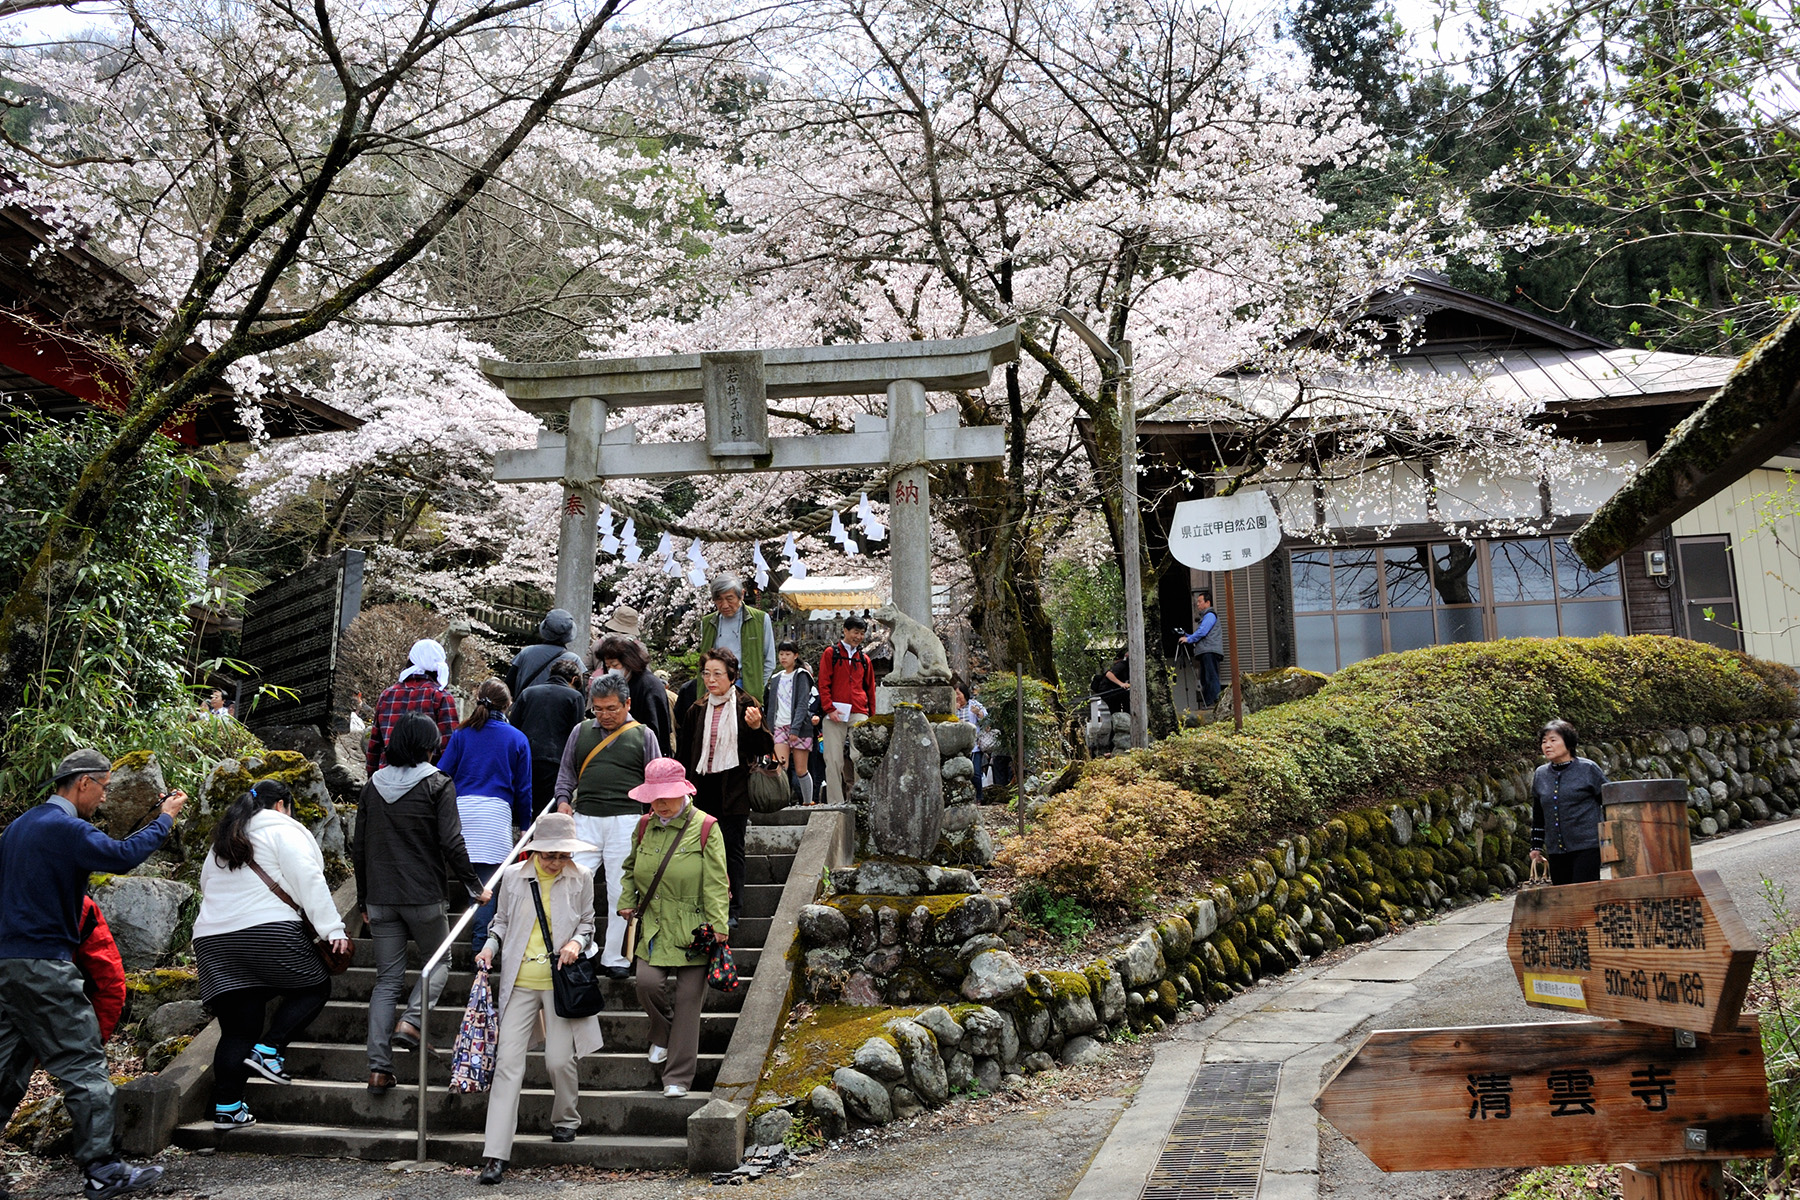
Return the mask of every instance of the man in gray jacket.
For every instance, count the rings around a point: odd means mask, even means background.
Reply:
[[[1196,624],[1194,631],[1182,639],[1192,648],[1200,667],[1201,707],[1214,708],[1221,691],[1220,667],[1225,647],[1223,624],[1213,609],[1213,601],[1210,589],[1203,589],[1197,592],[1195,600]]]

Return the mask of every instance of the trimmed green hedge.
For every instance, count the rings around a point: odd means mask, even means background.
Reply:
[[[1101,906],[1134,901],[1130,881],[1172,866],[1206,865],[1263,844],[1273,832],[1315,824],[1330,813],[1535,751],[1542,724],[1558,717],[1571,721],[1584,739],[1595,740],[1667,728],[1788,719],[1800,714],[1800,676],[1792,668],[1683,639],[1643,636],[1584,639],[1525,639],[1435,647],[1370,659],[1344,669],[1315,695],[1246,717],[1241,735],[1219,725],[1175,735],[1149,749],[1093,763],[1073,790],[1046,806],[1037,825],[1002,856],[1022,877]],[[1181,793],[1179,832],[1137,808],[1169,802]]]

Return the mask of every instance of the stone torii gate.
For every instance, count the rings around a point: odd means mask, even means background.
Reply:
[[[929,463],[996,461],[1005,456],[1002,427],[962,427],[955,413],[928,414],[926,392],[986,387],[995,368],[1018,359],[1017,327],[1008,326],[980,336],[963,339],[738,351],[531,364],[482,359],[481,370],[518,408],[542,417],[566,416],[567,433],[540,431],[537,448],[500,453],[494,478],[505,483],[561,482],[564,492],[558,549],[556,604],[573,614],[578,642],[570,648],[585,654],[592,623],[598,485],[608,477],[655,478],[740,472],[886,468],[894,471],[888,488],[891,567],[896,608],[928,626],[931,619]],[[881,394],[888,396],[886,417],[858,414],[853,433],[769,437],[768,399]],[[705,404],[707,438],[694,443],[638,443],[632,423],[606,431],[608,409],[687,403]]]

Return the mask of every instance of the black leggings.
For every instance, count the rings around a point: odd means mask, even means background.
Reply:
[[[220,1038],[214,1061],[214,1105],[232,1105],[242,1100],[250,1069],[245,1060],[256,1043],[271,1045],[284,1055],[290,1043],[302,1035],[323,1009],[332,991],[330,978],[310,987],[284,990],[267,987],[237,989],[214,996],[207,1004],[220,1023]],[[264,1030],[268,1003],[278,997],[280,1002]]]
[[[1547,854],[1551,884],[1558,885],[1599,881],[1601,868],[1600,851],[1596,848],[1558,854]]]

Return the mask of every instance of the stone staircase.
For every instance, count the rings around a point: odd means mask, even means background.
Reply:
[[[731,941],[743,988],[729,996],[707,988],[701,1029],[699,1070],[689,1096],[676,1100],[662,1097],[658,1068],[647,1063],[649,1021],[637,1004],[633,980],[602,980],[608,1006],[600,1016],[605,1048],[580,1061],[581,1134],[573,1144],[551,1143],[549,1120],[552,1096],[541,1052],[529,1056],[512,1164],[521,1167],[574,1163],[606,1169],[684,1170],[688,1161],[688,1116],[707,1103],[751,983],[802,833],[805,810],[789,810],[749,829],[743,918]],[[259,1124],[221,1135],[207,1120],[176,1126],[173,1143],[186,1149],[403,1161],[416,1157],[419,1054],[396,1051],[397,1087],[381,1097],[368,1092],[365,1046],[369,994],[374,982],[372,943],[358,938],[354,965],[335,982],[332,999],[303,1040],[288,1050],[292,1085],[276,1085],[253,1075],[245,1097]],[[459,1165],[480,1164],[488,1096],[448,1093],[448,1055],[473,978],[467,940],[454,947],[450,982],[430,1018],[429,1037],[442,1052],[428,1055],[428,1158]],[[410,990],[424,957],[412,948],[406,985]]]

